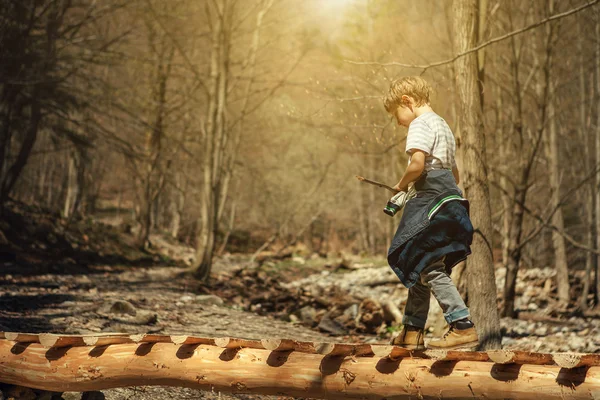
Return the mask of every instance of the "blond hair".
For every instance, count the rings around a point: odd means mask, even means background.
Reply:
[[[406,95],[411,97],[415,100],[416,106],[421,106],[430,103],[430,97],[432,92],[432,88],[426,80],[418,76],[410,76],[396,79],[390,86],[388,94],[384,97],[383,102],[386,112],[393,113],[398,106],[402,104],[402,96]]]

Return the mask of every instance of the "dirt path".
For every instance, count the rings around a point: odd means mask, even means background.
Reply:
[[[13,274],[0,277],[0,330],[6,331],[71,333],[108,332],[153,332],[163,334],[194,334],[200,336],[231,336],[251,338],[284,337],[306,340],[332,341],[332,339],[315,331],[299,325],[234,309],[223,304],[213,296],[199,296],[194,293],[195,287],[191,287],[188,279],[183,276],[184,268],[147,268],[95,267],[86,274],[77,274],[28,276]],[[143,387],[116,389],[102,391],[107,399],[166,399],[227,398],[231,396],[182,388]],[[269,398],[265,396],[235,395],[231,398]]]

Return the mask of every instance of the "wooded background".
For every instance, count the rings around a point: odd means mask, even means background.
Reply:
[[[458,163],[472,207],[485,215],[490,231],[476,249],[486,247],[507,272],[501,314],[513,316],[516,270],[533,266],[555,267],[560,301],[577,303],[582,311],[599,303],[600,205],[600,7],[597,0],[461,1],[466,8],[454,7],[452,1],[360,0],[3,0],[0,9],[0,206],[15,201],[38,205],[67,219],[96,218],[131,229],[141,247],[148,246],[151,232],[169,235],[197,247],[196,276],[207,278],[214,257],[226,251],[253,252],[265,244],[277,247],[300,241],[314,252],[324,254],[346,251],[368,255],[385,255],[400,218],[391,219],[381,211],[389,196],[385,190],[358,183],[355,174],[394,185],[406,167],[405,128],[398,127],[382,107],[382,95],[396,77],[422,74],[435,89],[432,107],[448,121],[458,141]],[[471,78],[477,87],[476,101],[468,102],[460,88]],[[569,290],[576,271],[585,271],[583,293]],[[462,166],[470,148],[477,162]],[[456,58],[462,52],[482,43],[481,50]],[[461,12],[472,16],[473,25],[463,25]],[[480,184],[483,198],[468,193]]]

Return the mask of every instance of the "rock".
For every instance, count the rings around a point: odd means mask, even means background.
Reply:
[[[359,309],[359,305],[357,304],[352,304],[352,305],[345,309],[343,313],[345,315],[352,319],[355,319],[358,315]]]
[[[191,301],[195,298],[193,296],[189,295],[183,295],[185,296],[181,296],[179,300],[182,302],[186,303]]]
[[[586,347],[586,342],[587,341],[582,338],[575,336],[571,336],[567,339],[570,350],[580,352]]]
[[[318,325],[318,328],[326,332],[330,333],[334,335],[345,335],[348,333],[344,326],[330,318],[331,312],[327,312],[322,318]]]
[[[113,303],[110,309],[111,314],[112,313],[119,314],[128,314],[134,316],[138,313],[135,307],[130,303],[126,301],[120,300]]]
[[[548,333],[548,328],[545,326],[543,326],[536,329],[535,328],[534,334],[538,336],[546,336]]]
[[[82,393],[78,392],[64,392],[62,395],[62,399],[65,400],[82,400]]]
[[[288,317],[290,322],[293,324],[296,324],[301,323],[300,319],[295,315],[294,314],[290,314]]]
[[[302,323],[308,326],[314,326],[314,325],[316,321],[316,309],[310,306],[306,306],[297,311],[297,313],[299,318]]]
[[[224,301],[219,297],[215,295],[197,295],[195,299],[195,303],[206,305],[223,305]]]
[[[136,314],[135,321],[136,324],[145,325],[153,325],[158,322],[158,315],[155,313],[151,311],[146,310],[142,310]]]

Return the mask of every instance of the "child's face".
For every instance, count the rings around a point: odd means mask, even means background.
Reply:
[[[412,109],[407,106],[403,105],[399,105],[394,113],[394,117],[396,118],[398,125],[408,127],[413,120],[415,119],[415,115]]]

